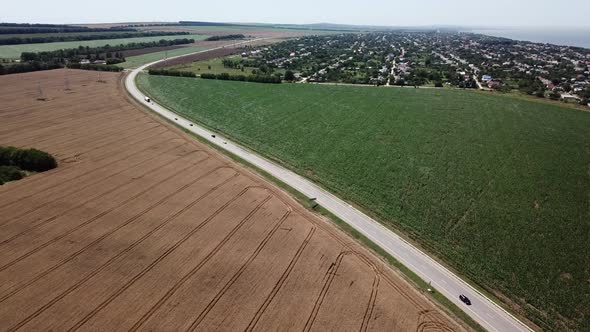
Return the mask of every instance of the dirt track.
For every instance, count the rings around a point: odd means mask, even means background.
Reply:
[[[97,83],[98,73],[68,70],[67,77],[72,91],[65,91],[66,70],[3,76],[0,85],[0,145],[40,148],[57,156],[60,165],[57,169],[0,187],[0,329],[5,330],[281,330],[358,330],[449,331],[462,329],[375,257],[326,222],[304,210],[275,187],[138,108],[127,100],[120,86],[120,74],[100,73],[105,83]],[[46,101],[37,101],[39,81]]]

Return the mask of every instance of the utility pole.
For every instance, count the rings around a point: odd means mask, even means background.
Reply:
[[[69,72],[68,68],[66,66],[65,71],[65,91],[69,91],[71,90],[69,80],[68,74]]]
[[[38,96],[37,100],[43,101],[47,99],[44,96],[40,81],[38,81]]]

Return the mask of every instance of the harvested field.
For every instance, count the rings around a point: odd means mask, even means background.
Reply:
[[[125,57],[130,57],[165,51],[169,51],[182,48],[193,47],[200,47],[205,49],[218,47],[224,45],[231,44],[232,41],[228,42],[229,41],[207,41],[201,40],[191,44],[185,45],[177,45],[161,47],[155,47],[142,49],[128,50],[122,52]]]
[[[189,64],[194,62],[212,59],[224,57],[230,55],[236,54],[242,51],[240,48],[232,47],[217,49],[206,52],[189,55],[182,57],[173,59],[163,62],[157,64],[151,67],[155,68],[159,68],[175,66]]]
[[[68,70],[67,75],[71,90],[65,91],[65,69],[4,76],[0,88],[0,145],[41,148],[59,158],[59,168],[0,187],[0,324],[3,330],[234,330],[364,330],[444,331],[463,330],[425,297],[370,253],[328,223],[304,209],[274,186],[149,114],[142,111],[127,99],[121,87],[121,73],[102,73],[100,84],[95,72]],[[41,86],[47,101],[38,101],[37,81]]]
[[[290,29],[265,26],[249,26],[245,25],[227,26],[167,26],[152,26],[139,28],[139,30],[146,31],[186,32],[200,34],[222,36],[241,33],[248,37],[259,38],[289,38],[300,37],[308,35],[344,33],[344,31],[312,30],[303,28],[301,29]]]
[[[124,68],[135,68],[154,61],[162,59],[166,56],[170,57],[174,57],[209,49],[217,48],[223,46],[228,45],[228,48],[224,50],[213,50],[207,53],[190,55],[170,60],[164,63],[157,64],[155,67],[159,68],[174,65],[179,65],[191,63],[194,61],[204,60],[241,52],[241,48],[229,47],[237,41],[199,41],[192,44],[180,47],[167,48],[157,51],[152,48],[144,50],[144,52],[134,56],[124,55],[127,57],[125,62],[117,65]],[[278,42],[278,39],[267,39],[248,42],[248,46],[255,46],[266,45]]]
[[[140,49],[128,50],[120,52],[122,53],[124,57],[129,57],[142,55],[152,53],[164,51],[170,51],[176,49],[187,47],[188,45],[192,45],[194,44],[190,44],[186,45],[176,45],[159,47],[155,47]]]

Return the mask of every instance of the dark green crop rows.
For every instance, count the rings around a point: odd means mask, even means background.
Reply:
[[[227,134],[261,153],[276,159],[374,214],[386,224],[400,229],[489,291],[499,292],[521,306],[521,311],[545,329],[590,330],[590,113],[475,92],[452,90],[322,86],[299,84],[273,85],[142,75],[139,79],[140,84],[150,95],[178,112]]]

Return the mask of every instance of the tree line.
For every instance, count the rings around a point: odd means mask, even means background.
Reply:
[[[23,52],[21,55],[21,62],[31,61],[58,62],[62,63],[66,60],[70,61],[77,62],[92,55],[98,56],[98,58],[110,58],[105,55],[130,50],[141,49],[155,47],[161,47],[186,44],[194,43],[194,39],[183,38],[183,39],[166,40],[164,39],[158,41],[148,42],[135,42],[126,44],[114,45],[107,45],[99,47],[85,47],[81,46],[77,48],[38,52]]]
[[[228,73],[215,74],[205,73],[200,75],[201,78],[206,79],[228,80],[233,81],[253,82],[260,83],[264,83],[279,84],[282,82],[280,76],[246,75],[231,75]],[[196,74],[192,72],[171,70],[163,69],[151,69],[147,72],[151,75],[171,76],[180,77],[196,77]]]
[[[122,32],[124,31],[131,32],[137,30],[126,27],[98,28],[91,28],[78,26],[45,24],[32,24],[10,23],[0,23],[0,34],[19,34],[42,33],[62,33],[85,32],[105,32],[118,31]]]
[[[116,66],[107,67],[103,69],[98,68],[125,61],[123,51],[129,50],[177,45],[194,43],[194,39],[182,38],[184,39],[166,40],[163,39],[159,41],[122,44],[113,46],[107,45],[100,47],[85,47],[81,46],[73,49],[64,49],[52,51],[36,52],[23,52],[21,55],[21,62],[8,65],[0,65],[0,75],[46,70],[62,68],[67,64],[69,68],[92,70],[119,71]],[[81,65],[80,61],[84,59],[95,60],[105,60],[108,65],[97,65],[87,64]]]
[[[90,70],[97,71],[118,72],[123,71],[123,68],[121,67],[116,66],[112,65],[90,64],[70,63],[65,66],[68,68],[75,69]]]
[[[281,76],[259,75],[231,75],[228,73],[215,74],[205,73],[200,75],[201,78],[206,79],[228,80],[233,81],[239,81],[250,82],[263,83],[278,84],[282,83]]]
[[[223,58],[222,61],[222,66],[223,64],[224,68],[228,68],[237,69],[244,68],[243,64],[242,66],[243,60],[237,60],[235,61],[231,59],[227,58]]]
[[[77,41],[100,40],[128,38],[163,36],[180,35],[188,35],[188,32],[125,32],[123,33],[114,33],[95,35],[68,35],[50,36],[28,37],[13,37],[2,39],[0,39],[0,45],[9,45],[28,44],[43,43],[62,42]]]
[[[169,76],[182,77],[196,77],[196,74],[192,72],[184,71],[180,71],[164,69],[149,69],[148,73],[151,75]]]
[[[205,41],[212,41],[229,40],[244,39],[245,37],[245,35],[241,34],[229,34],[231,35],[226,35],[212,36],[205,39]]]
[[[148,27],[171,26],[233,26],[231,27],[238,26],[247,26],[245,25],[229,23],[206,22],[194,21],[181,21],[176,23],[151,23],[133,24],[129,24],[122,27]]]
[[[38,71],[55,69],[62,68],[62,64],[56,63],[48,63],[36,61],[31,61],[33,62],[22,63],[11,65],[5,66],[0,63],[0,75],[14,74],[19,73],[31,72]]]

